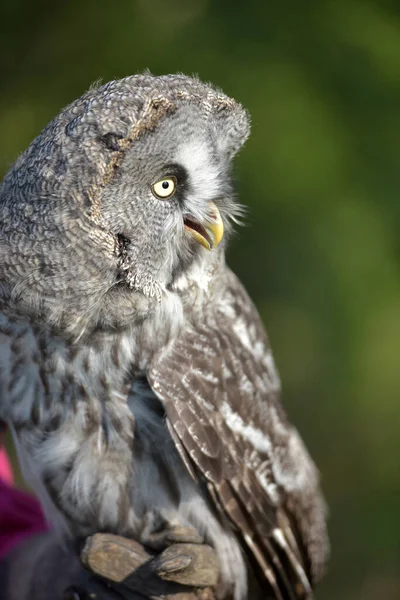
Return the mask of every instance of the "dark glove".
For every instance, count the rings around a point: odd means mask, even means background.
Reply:
[[[175,595],[181,600],[195,600],[200,592],[202,600],[215,600],[211,587],[216,585],[218,577],[218,567],[215,553],[209,546],[202,544],[174,544],[155,557],[147,553],[141,545],[132,540],[109,534],[97,534],[87,540],[81,554],[82,563],[75,549],[61,544],[59,539],[53,532],[32,536],[14,548],[0,564],[0,600],[141,600],[163,598],[173,599]]]
[[[51,532],[31,536],[13,548],[0,563],[0,600],[81,600],[121,600],[121,596],[104,582],[83,567],[75,551],[62,544],[55,534]]]

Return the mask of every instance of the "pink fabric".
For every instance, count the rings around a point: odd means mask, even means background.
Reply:
[[[13,479],[11,467],[4,449],[0,447],[0,480],[2,479],[4,481],[12,485]]]
[[[39,504],[33,497],[11,486],[12,478],[12,474],[9,462],[5,453],[0,446],[0,559],[16,544],[26,537],[35,533],[41,532],[47,529],[44,517]]]

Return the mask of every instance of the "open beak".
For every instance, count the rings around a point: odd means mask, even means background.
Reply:
[[[214,202],[209,202],[207,219],[203,224],[196,221],[190,216],[184,219],[184,225],[185,231],[189,234],[208,251],[219,245],[223,237],[224,231],[224,225],[219,211]]]

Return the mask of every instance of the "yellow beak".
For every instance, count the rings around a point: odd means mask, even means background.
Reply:
[[[207,224],[206,229],[210,232],[213,237],[213,246],[218,246],[222,239],[224,234],[224,225],[219,211],[217,207],[212,201],[208,203],[210,218],[210,224]]]
[[[224,225],[219,211],[214,202],[208,202],[208,213],[206,222],[203,225],[198,223],[189,218],[185,220],[184,226],[187,233],[188,233],[199,243],[208,250],[212,250],[214,247],[218,246],[222,239],[224,234]]]

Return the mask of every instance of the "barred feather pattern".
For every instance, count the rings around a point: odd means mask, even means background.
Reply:
[[[243,599],[246,593],[246,572],[238,541],[214,511],[207,497],[187,469],[165,423],[165,413],[161,404],[150,388],[143,373],[136,375],[133,367],[141,362],[135,337],[141,339],[136,330],[123,335],[108,336],[75,346],[45,330],[0,314],[0,421],[6,421],[14,433],[24,473],[43,504],[47,517],[63,537],[67,531],[78,536],[87,536],[99,531],[107,531],[137,539],[146,544],[154,531],[163,523],[170,528],[176,524],[194,527],[206,541],[214,546],[219,556],[224,590],[231,590],[236,600]],[[159,336],[158,344],[164,345]],[[147,339],[155,338],[149,333]]]
[[[313,585],[322,575],[327,552],[327,538],[325,526],[326,508],[318,489],[318,474],[295,428],[288,421],[279,399],[280,383],[267,338],[257,312],[243,287],[233,273],[226,269],[225,279],[215,303],[208,303],[177,341],[159,354],[153,362],[148,375],[151,386],[164,403],[169,420],[189,456],[206,479],[213,493],[257,562],[277,599],[311,598]]]
[[[319,489],[317,472],[295,429],[289,424],[280,402],[280,384],[266,335],[256,310],[239,281],[225,266],[224,254],[231,227],[240,214],[231,182],[231,161],[249,136],[249,117],[241,105],[217,89],[182,75],[155,77],[148,73],[105,84],[88,92],[61,112],[18,159],[0,186],[0,419],[11,427],[27,477],[53,522],[81,537],[104,530],[146,541],[163,524],[191,525],[217,549],[226,595],[238,600],[252,597],[245,576],[256,573],[262,599],[297,600],[312,598],[312,585],[321,575],[328,549],[324,503]],[[210,201],[219,212],[226,231],[220,245],[209,252],[186,233],[187,216],[198,224],[208,224]],[[174,198],[156,199],[149,184],[171,172],[178,182]]]
[[[156,338],[133,331],[119,336],[103,337],[89,345],[71,346],[48,331],[0,315],[0,376],[1,388],[0,418],[12,424],[22,447],[31,461],[28,470],[37,478],[31,482],[46,507],[52,503],[63,513],[73,533],[85,536],[101,529],[142,539],[158,518],[193,525],[218,549],[225,581],[241,580],[234,598],[243,598],[244,592],[239,545],[258,566],[260,587],[275,600],[312,598],[312,585],[321,577],[327,552],[324,502],[319,492],[317,472],[295,429],[289,424],[279,400],[280,383],[261,321],[243,286],[229,270],[223,267],[217,275],[218,285],[197,291],[198,303],[178,335],[165,343],[159,338],[159,348],[138,378],[132,366],[141,363],[137,340]],[[164,412],[149,386],[164,405],[169,428],[165,426]],[[50,498],[42,497],[45,489]]]

